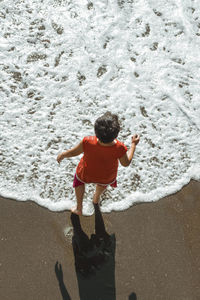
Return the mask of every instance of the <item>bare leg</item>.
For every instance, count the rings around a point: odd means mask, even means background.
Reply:
[[[77,201],[77,207],[71,209],[72,213],[79,215],[82,215],[82,206],[83,198],[85,190],[85,184],[81,185],[80,185],[75,188],[75,192]]]
[[[106,190],[106,186],[96,185],[96,190],[93,197],[93,203],[97,204],[99,201],[101,194]]]

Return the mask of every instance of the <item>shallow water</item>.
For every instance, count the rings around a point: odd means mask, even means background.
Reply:
[[[110,187],[103,197],[102,211],[121,210],[127,208],[136,202],[157,200],[164,196],[177,191],[191,179],[200,179],[200,97],[200,6],[198,1],[174,1],[170,0],[165,3],[161,0],[99,1],[38,1],[34,0],[8,1],[0,1],[0,136],[1,140],[0,195],[22,200],[32,200],[52,210],[69,209],[75,202],[72,182],[76,166],[80,158],[65,159],[59,167],[56,161],[57,154],[79,142],[85,135],[93,135],[93,125],[96,118],[108,110],[119,115],[122,127],[119,137],[126,145],[130,145],[131,134],[138,133],[142,137],[130,168],[119,168],[118,188],[113,191]],[[93,186],[89,184],[84,205],[84,214],[92,213],[91,194]]]

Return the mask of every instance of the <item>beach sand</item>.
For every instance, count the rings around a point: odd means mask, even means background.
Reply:
[[[83,259],[83,256],[76,256],[79,250],[73,250],[72,243],[73,230],[69,212],[52,212],[30,201],[22,202],[0,198],[0,218],[1,222],[0,239],[0,300],[41,300],[46,299],[50,300],[67,299],[76,300],[80,299],[91,300],[100,299],[104,300],[111,299],[123,300],[127,299],[131,300],[136,299],[146,300],[169,299],[192,300],[200,299],[200,182],[192,181],[178,193],[153,203],[147,203],[135,205],[126,211],[103,214],[106,231],[110,236],[108,244],[103,244],[100,240],[100,258],[106,258],[104,263],[99,262],[96,266],[92,268],[93,274],[89,271],[90,276],[85,277],[76,272],[74,262]],[[95,227],[95,215],[88,217],[80,217],[82,229],[79,233],[87,239],[83,232],[90,237]],[[78,218],[74,218],[74,222],[78,222]]]

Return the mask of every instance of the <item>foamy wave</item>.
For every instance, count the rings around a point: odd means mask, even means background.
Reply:
[[[200,86],[199,70],[200,58],[199,50],[200,46],[199,5],[189,0],[176,3],[171,0],[164,4],[160,1],[118,1],[114,2],[98,1],[91,3],[81,1],[31,1],[4,1],[0,2],[1,35],[0,39],[1,77],[0,93],[1,167],[0,195],[21,200],[32,200],[52,210],[60,210],[69,209],[75,202],[72,186],[73,177],[79,158],[64,160],[59,167],[55,159],[58,153],[76,144],[86,135],[93,134],[93,124],[96,118],[107,110],[118,114],[122,122],[122,128],[119,139],[130,145],[130,135],[136,132],[142,136],[132,164],[129,168],[119,168],[118,188],[114,190],[108,189],[102,200],[102,211],[123,210],[136,202],[147,201],[155,201],[166,195],[176,192],[192,178],[200,180],[199,156],[200,142],[200,106],[199,102]],[[84,213],[89,215],[92,211],[91,201],[93,186],[89,184],[84,203]]]

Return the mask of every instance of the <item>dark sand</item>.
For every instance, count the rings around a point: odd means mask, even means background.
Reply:
[[[32,202],[19,202],[1,198],[0,205],[0,300],[41,300],[46,299],[50,300],[67,299],[77,300],[81,299],[90,300],[103,299],[117,300],[134,299],[149,300],[166,299],[195,300],[200,299],[200,183],[193,181],[176,194],[165,198],[155,203],[147,203],[134,206],[123,212],[113,212],[109,214],[103,214],[106,231],[110,234],[115,233],[116,249],[108,254],[109,260],[94,271],[97,272],[89,278],[81,277],[75,273],[74,256],[72,244],[72,230],[66,237],[63,230],[67,227],[72,227],[69,212],[55,213],[43,208]],[[94,216],[80,218],[83,231],[90,236],[94,231]],[[61,264],[63,273],[63,283],[60,278],[60,288],[55,271],[55,266],[57,261]],[[99,292],[94,296],[94,290],[98,285],[103,292],[104,296],[98,297]],[[59,265],[57,265],[57,273],[59,273]],[[80,298],[79,293],[80,287],[80,294],[85,296]]]

